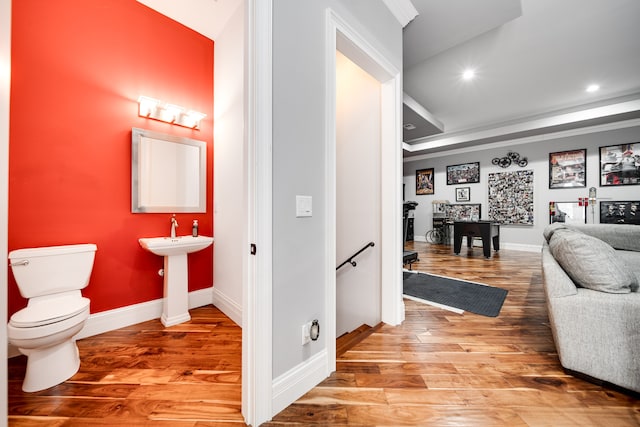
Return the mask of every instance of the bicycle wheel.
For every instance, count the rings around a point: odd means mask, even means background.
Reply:
[[[425,234],[425,238],[428,243],[433,243],[433,230],[428,230]]]
[[[443,239],[443,235],[441,231],[437,229],[432,229],[427,232],[425,236],[427,241],[428,242],[432,244],[437,244],[441,243]]]

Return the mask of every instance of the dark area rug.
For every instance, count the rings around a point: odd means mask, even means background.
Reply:
[[[403,272],[403,281],[404,295],[460,309],[489,317],[497,317],[505,300],[508,291],[504,289],[471,282],[423,273],[417,273]]]

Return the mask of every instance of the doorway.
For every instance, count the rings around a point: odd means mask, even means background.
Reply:
[[[327,207],[325,244],[327,255],[325,268],[326,286],[326,298],[327,366],[329,372],[335,371],[336,352],[337,310],[336,266],[337,252],[337,126],[337,53],[342,54],[379,83],[380,149],[378,196],[379,230],[379,242],[375,242],[379,256],[379,291],[374,297],[379,299],[380,321],[392,325],[399,325],[404,319],[404,304],[402,298],[402,232],[401,209],[402,160],[401,123],[402,105],[401,72],[364,37],[333,11],[329,10],[327,14],[327,24],[325,60],[327,80],[325,112],[326,124],[326,148],[325,198]]]
[[[339,266],[362,248],[368,247],[354,259],[355,265],[348,263],[336,271],[336,336],[339,337],[354,330],[362,325],[375,326],[380,322],[381,310],[380,292],[381,288],[380,273],[380,123],[380,83],[338,50],[336,56],[336,261]],[[374,246],[365,246],[372,241]]]

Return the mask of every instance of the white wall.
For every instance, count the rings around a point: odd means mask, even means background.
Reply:
[[[214,228],[215,238],[213,303],[237,324],[242,325],[242,297],[243,251],[249,251],[243,239],[243,231],[246,227],[246,199],[245,182],[246,172],[244,138],[243,72],[244,66],[244,7],[242,4],[236,11],[215,42],[214,67]]]
[[[11,0],[0,0],[0,172],[0,220],[0,261],[0,288],[4,291],[0,292],[0,319],[7,319],[7,271],[8,209],[8,164],[9,130],[10,81],[11,61],[10,54],[11,42]],[[0,371],[0,420],[7,420],[7,363],[1,363]],[[0,360],[7,360],[7,341],[6,328],[2,327],[0,331]]]
[[[278,377],[326,349],[325,334],[321,334],[319,340],[305,346],[301,346],[301,324],[317,318],[321,327],[327,324],[325,301],[327,279],[325,272],[326,259],[329,248],[325,247],[325,125],[325,52],[326,8],[331,7],[338,15],[347,17],[360,34],[366,34],[378,51],[383,52],[398,69],[402,69],[402,38],[401,26],[381,1],[361,0],[319,0],[315,1],[279,0],[273,3],[273,272],[273,321],[273,378]],[[313,197],[313,216],[309,218],[295,218],[295,195],[309,195]]]
[[[640,200],[640,186],[599,187],[599,146],[640,142],[640,126],[610,130],[612,125],[593,127],[593,132],[587,133],[567,132],[564,137],[560,134],[535,138],[526,143],[493,144],[492,148],[481,150],[469,149],[446,153],[436,154],[427,159],[412,161],[405,159],[404,170],[405,200],[414,200],[418,202],[415,213],[414,228],[416,239],[424,239],[425,232],[432,227],[432,200],[446,199],[455,204],[455,187],[471,187],[471,199],[469,203],[481,203],[482,219],[487,219],[488,207],[488,196],[487,181],[489,172],[500,172],[527,169],[534,171],[534,226],[501,226],[501,248],[538,251],[543,241],[542,231],[549,222],[548,207],[550,201],[577,201],[579,197],[588,197],[588,187],[597,187],[597,196],[614,200]],[[549,189],[549,153],[582,148],[587,149],[587,180],[585,188],[563,189]],[[446,166],[479,161],[481,170],[480,183],[459,185],[446,185]],[[421,169],[435,167],[435,195],[415,195],[415,171]],[[505,169],[492,165],[491,160],[495,157],[503,157],[509,151],[514,151],[528,158],[528,165],[524,168],[514,165]],[[599,201],[595,211],[595,222],[599,223]],[[588,221],[592,222],[591,207],[588,207]]]
[[[380,322],[380,296],[381,292],[380,275],[380,113],[380,83],[342,54],[337,51],[336,60],[336,96],[337,112],[336,147],[337,168],[336,193],[336,266],[343,262],[371,240],[376,245],[369,248],[355,259],[357,265],[354,269],[349,263],[336,272],[336,337],[349,332],[364,324],[373,326]]]

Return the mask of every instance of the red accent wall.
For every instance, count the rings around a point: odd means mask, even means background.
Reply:
[[[167,236],[170,230],[170,214],[131,214],[131,127],[138,127],[206,141],[208,147],[207,164],[207,214],[177,214],[179,235],[190,234],[192,219],[199,219],[201,234],[213,236],[213,41],[133,0],[88,1],[84,0],[21,0],[12,2],[12,65],[9,169],[9,216],[8,249],[80,243],[95,243],[98,247],[90,283],[82,293],[90,299],[92,314],[163,297],[162,279],[157,273],[163,266],[163,259],[142,249],[138,243],[138,237]],[[207,116],[198,131],[137,117],[137,97],[142,94],[204,112]],[[212,247],[189,256],[189,291],[205,288],[213,284]],[[8,310],[9,316],[26,305],[9,270]]]

